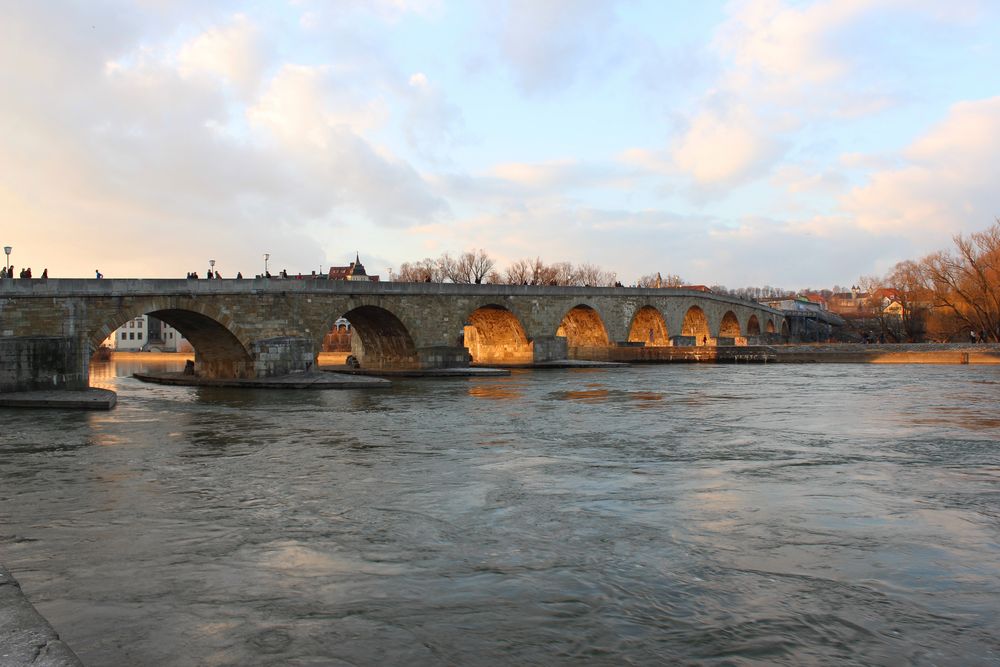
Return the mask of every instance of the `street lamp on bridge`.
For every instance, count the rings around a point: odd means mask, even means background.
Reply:
[[[214,269],[216,262],[214,259],[210,259],[209,262],[210,268],[208,278],[214,278]]]
[[[269,253],[264,253],[264,267],[265,269],[264,273],[264,277],[267,277],[268,273],[267,267],[267,263],[270,257]]]
[[[4,250],[6,257],[6,271],[9,277],[10,271],[10,267],[9,258],[12,251],[12,246],[4,246]]]

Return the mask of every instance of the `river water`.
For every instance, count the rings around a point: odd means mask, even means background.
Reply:
[[[119,391],[119,407],[107,413],[0,410],[0,556],[36,605],[88,665],[459,665],[863,664],[1000,665],[1000,368],[960,366],[792,365],[673,365],[594,370],[523,371],[506,378],[397,381],[391,389],[311,392],[167,387],[143,384],[127,376],[137,367],[115,363],[94,367],[93,382]]]

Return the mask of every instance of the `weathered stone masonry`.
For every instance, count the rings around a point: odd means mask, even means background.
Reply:
[[[197,372],[208,377],[267,377],[304,369],[314,362],[325,335],[341,315],[351,321],[363,365],[371,367],[443,367],[468,365],[470,358],[466,345],[477,354],[476,362],[541,361],[565,358],[576,350],[621,346],[716,345],[776,342],[784,320],[780,311],[734,298],[686,290],[447,284],[278,279],[236,280],[7,280],[0,282],[0,391],[44,387],[80,388],[86,386],[90,353],[115,329],[138,315],[150,314],[179,330],[195,347]]]

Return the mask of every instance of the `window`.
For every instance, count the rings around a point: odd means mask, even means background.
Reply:
[[[130,332],[129,334],[129,338],[130,340],[134,340],[135,338],[135,334],[134,332]]]
[[[125,331],[121,332],[121,339],[124,340],[127,338],[127,335]]]
[[[143,336],[142,330],[137,333],[137,338],[140,340],[142,340]]]

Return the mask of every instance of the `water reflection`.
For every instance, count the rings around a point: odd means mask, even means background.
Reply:
[[[471,386],[468,390],[468,395],[475,398],[498,400],[505,401],[519,399],[523,397],[523,393],[518,389],[497,384],[492,385],[477,385]]]

